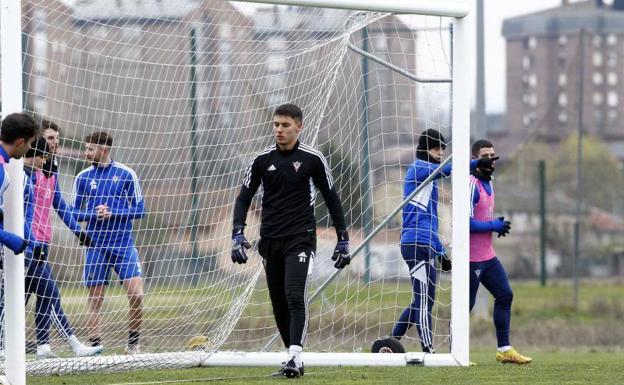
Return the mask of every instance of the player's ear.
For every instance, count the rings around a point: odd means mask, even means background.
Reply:
[[[297,130],[297,132],[300,132],[302,130],[303,126],[303,121],[300,120],[296,122]]]

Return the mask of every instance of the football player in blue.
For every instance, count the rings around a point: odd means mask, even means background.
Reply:
[[[74,181],[74,197],[73,210],[77,221],[86,223],[86,231],[92,242],[92,246],[87,249],[83,279],[85,284],[89,289],[88,308],[89,312],[87,326],[93,347],[101,344],[101,313],[106,287],[110,281],[111,270],[114,270],[125,289],[129,300],[129,315],[128,342],[125,350],[126,354],[140,354],[140,346],[139,342],[143,310],[143,284],[140,261],[132,232],[133,220],[142,218],[146,212],[137,175],[131,168],[112,159],[110,154],[113,141],[111,134],[102,131],[92,133],[85,138],[85,157],[92,165],[79,173]]]

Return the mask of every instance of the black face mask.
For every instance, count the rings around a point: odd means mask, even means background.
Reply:
[[[417,149],[416,154],[417,159],[418,159],[432,163],[439,164],[441,163],[441,161],[431,156],[431,154],[426,150]]]
[[[58,171],[58,165],[56,157],[52,154],[47,160],[42,169],[43,174],[48,178],[52,175],[57,173]]]

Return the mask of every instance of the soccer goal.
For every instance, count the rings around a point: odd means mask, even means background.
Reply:
[[[24,265],[5,248],[5,372],[9,384],[24,384],[25,373],[40,374],[219,365],[278,366],[286,357],[275,327],[260,257],[257,253],[261,193],[252,204],[245,232],[254,245],[247,265],[233,265],[230,259],[232,208],[247,165],[257,152],[272,142],[272,110],[287,101],[302,107],[305,125],[300,140],[325,154],[345,209],[352,241],[353,263],[338,273],[329,260],[336,238],[321,197],[317,200],[318,246],[309,288],[309,320],[303,358],[306,365],[468,365],[468,207],[470,52],[468,5],[464,1],[283,0],[260,3],[210,0],[1,0],[2,114],[23,110],[59,124],[60,146],[57,154],[59,189],[70,204],[75,176],[90,165],[84,159],[84,136],[103,129],[113,137],[112,158],[136,171],[147,213],[134,222],[134,238],[141,262],[144,292],[139,354],[123,355],[128,336],[128,297],[114,272],[106,291],[102,314],[102,356],[77,358],[52,325],[50,345],[59,358],[41,359],[23,348],[36,340],[34,295],[24,307]],[[415,327],[400,341],[409,353],[370,354],[372,342],[389,335],[395,322],[413,298],[408,269],[400,255],[401,209],[408,202],[401,193],[407,167],[413,163],[420,132],[434,127],[451,140],[446,154],[453,159],[453,177],[440,184],[439,221],[443,241],[453,260],[453,272],[439,274],[433,314],[435,354],[422,353]],[[85,252],[55,213],[48,262],[61,292],[62,306],[78,338],[86,343],[89,336],[87,290],[83,284]],[[22,233],[22,162],[13,160],[10,165],[11,188],[5,197],[5,230]]]

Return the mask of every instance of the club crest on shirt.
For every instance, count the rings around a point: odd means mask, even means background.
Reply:
[[[91,180],[90,185],[91,190],[93,190],[97,189],[97,184],[95,180]]]
[[[118,183],[119,181],[119,177],[117,176],[113,176],[112,180],[114,183]]]
[[[294,161],[296,162],[293,162],[293,166],[294,166],[296,172],[298,172],[298,170],[300,167],[302,163],[298,161]]]

